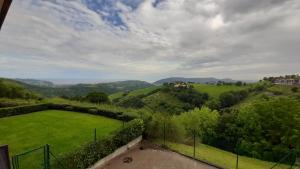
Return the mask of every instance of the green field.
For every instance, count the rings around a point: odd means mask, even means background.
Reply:
[[[236,161],[237,157],[236,154],[222,150],[217,148],[202,144],[198,144],[196,147],[196,158],[225,168],[231,169],[235,169],[236,167]],[[243,156],[239,156],[239,163],[238,168],[241,169],[268,169],[272,167],[275,163],[260,160]],[[186,144],[181,144],[170,142],[166,142],[167,146],[173,150],[192,157],[193,155],[193,146],[185,145]],[[279,168],[283,169],[287,169],[290,167],[289,166],[280,164],[281,165],[273,169],[277,169]],[[160,141],[154,141],[157,143],[161,144],[164,142]],[[296,169],[300,169],[299,167]]]
[[[10,155],[18,154],[28,150],[30,150],[45,144],[50,144],[50,150],[57,156],[73,151],[81,147],[85,143],[92,141],[94,138],[94,128],[97,128],[97,138],[104,138],[123,125],[120,121],[100,116],[74,112],[54,110],[48,110],[46,111],[36,112],[28,114],[9,117],[4,118],[0,118],[0,130],[1,136],[0,141],[0,145],[4,144],[8,144],[9,146]],[[35,159],[40,157],[35,156]],[[25,164],[30,165],[34,164]]]
[[[140,95],[145,94],[145,95],[161,87],[159,86],[154,86],[150,87],[141,89],[134,90],[128,93],[125,97],[129,96],[136,96]],[[120,98],[124,97],[124,95],[123,97],[124,92],[116,92],[118,93],[111,94],[109,97],[111,101],[114,99]]]
[[[204,92],[208,93],[210,97],[214,98],[218,98],[220,94],[224,93],[225,92],[232,91],[236,91],[244,89],[245,89],[249,86],[244,86],[228,85],[223,85],[217,86],[219,85],[202,84],[193,84],[194,88],[199,92]]]

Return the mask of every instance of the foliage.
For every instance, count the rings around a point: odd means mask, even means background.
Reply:
[[[84,98],[88,101],[92,103],[98,103],[96,104],[103,103],[109,102],[109,100],[108,95],[102,92],[92,92],[88,94],[86,94],[88,95]]]
[[[42,102],[40,100],[32,99],[14,99],[4,98],[0,98],[0,108],[12,107],[26,105],[38,104]]]
[[[0,118],[3,117],[13,116],[18,115],[30,113],[38,111],[47,110],[49,106],[49,104],[38,104],[34,105],[29,105],[13,107],[4,108],[0,108]]]
[[[147,138],[155,139],[156,138],[162,138],[165,133],[166,138],[178,141],[182,141],[184,139],[185,135],[185,131],[181,123],[178,123],[178,121],[176,118],[176,116],[171,116],[166,114],[160,113],[155,113],[149,118],[145,120],[147,121],[143,120],[145,121],[147,125],[146,126],[145,134]],[[164,130],[165,128],[165,132],[164,134]]]
[[[119,82],[102,83],[96,84],[81,84],[71,85],[57,86],[51,87],[47,86],[25,85],[26,87],[27,88],[31,90],[41,94],[46,97],[54,97],[65,96],[69,98],[71,98],[77,96],[84,96],[92,92],[103,92],[107,94],[110,94],[118,92],[126,91],[130,91],[138,89],[146,88],[154,85],[151,84],[143,81],[121,81]]]
[[[46,99],[42,102],[46,103],[61,104],[66,105],[83,107],[87,108],[91,108],[91,109],[95,108],[99,110],[101,110],[105,112],[114,112],[120,114],[120,113],[126,115],[130,116],[135,117],[141,112],[147,112],[147,110],[145,109],[140,109],[126,108],[122,107],[112,104],[105,103],[97,104],[92,103],[88,102],[80,101],[69,100],[61,98],[52,98],[50,99]]]
[[[238,91],[233,91],[222,93],[219,98],[220,103],[220,107],[223,108],[229,107],[234,105],[238,103],[244,99],[248,96],[248,91],[246,90],[242,90]]]
[[[299,91],[299,88],[298,87],[294,87],[290,89],[292,90],[291,91],[295,93]]]
[[[212,164],[220,166],[223,168],[233,169],[236,168],[236,154],[220,149],[210,146],[204,144],[198,143],[196,146],[195,154],[195,158]],[[243,156],[239,156],[239,163],[238,168],[241,169],[268,169],[272,167],[275,163],[268,162],[253,158]],[[178,152],[188,156],[193,157],[193,153],[194,149],[193,146],[191,146],[184,144],[172,142],[166,142],[167,146],[171,149]],[[162,139],[155,142],[161,144],[163,143]],[[284,168],[288,168],[290,166],[284,166]]]
[[[182,87],[175,87],[177,86],[171,83],[172,84],[165,84],[163,88],[160,90],[163,92],[169,93],[174,96],[176,97],[183,102],[190,105],[191,106],[188,106],[189,109],[195,107],[201,107],[207,101],[209,97],[207,93],[203,93],[195,91],[192,86]]]
[[[17,82],[11,80],[5,79],[1,79],[0,77],[0,97],[10,98],[14,99],[15,98],[32,99],[37,99],[38,97],[39,96],[25,89],[22,85]]]
[[[61,169],[62,168],[59,164],[59,162],[61,162],[63,166],[63,168],[72,168],[83,169],[87,168],[91,166],[100,159],[110,154],[118,148],[126,144],[130,141],[136,138],[142,134],[144,130],[144,126],[143,121],[139,119],[136,119],[132,121],[125,125],[125,127],[116,132],[111,138],[102,139],[95,142],[92,142],[86,145],[82,148],[79,150],[73,152],[64,156],[54,163],[53,168],[57,169]]]
[[[246,106],[242,107],[238,110],[230,110],[222,114],[216,131],[216,138],[210,138],[208,143],[227,150],[234,151],[236,150],[237,143],[240,139],[239,153],[261,159],[273,161],[277,161],[291,149],[295,148],[299,150],[300,146],[300,103],[296,99],[285,97],[280,97],[276,98],[272,97],[265,97],[267,98],[262,98],[255,102]]]
[[[202,84],[193,84],[194,89],[199,92],[203,92],[208,93],[209,97],[214,99],[218,99],[221,94],[225,92],[234,91],[245,90],[251,87],[251,85],[245,85],[247,86],[241,85],[243,86],[229,85],[220,85]]]
[[[130,97],[121,101],[121,102],[117,104],[124,107],[140,108],[144,107],[145,103],[143,102],[141,97],[135,96],[137,97]]]
[[[181,124],[183,124],[184,128],[189,136],[192,136],[194,132],[201,138],[205,136],[210,135],[208,136],[214,135],[214,128],[217,126],[219,118],[219,114],[216,110],[212,110],[206,107],[202,107],[201,109],[197,108],[188,112],[183,113],[180,115],[176,117]]]

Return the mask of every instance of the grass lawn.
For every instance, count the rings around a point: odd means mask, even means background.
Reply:
[[[200,92],[204,92],[208,93],[210,97],[214,98],[218,98],[220,94],[221,94],[225,92],[232,91],[236,91],[240,90],[245,89],[249,86],[244,86],[228,85],[221,85],[221,86],[205,84],[193,84],[193,85],[195,89],[196,90]]]
[[[106,137],[110,135],[110,133],[122,126],[122,122],[117,120],[111,119],[105,117],[81,113],[56,110],[48,110],[46,111],[36,112],[28,114],[9,117],[0,118],[0,131],[1,135],[0,140],[0,144],[8,144],[9,146],[10,155],[18,154],[36,148],[45,144],[50,144],[50,150],[57,156],[59,156],[77,149],[85,143],[93,140],[94,136],[94,128],[97,128],[97,137],[100,138]],[[32,157],[31,161],[40,161],[35,158],[42,158],[42,151],[39,156]],[[35,164],[29,163],[25,165],[35,169]],[[25,163],[24,160],[19,160]]]
[[[209,162],[222,167],[230,169],[235,169],[236,167],[236,154],[229,152],[210,146],[202,144],[198,144],[196,147],[196,158],[204,161]],[[247,157],[243,156],[239,156],[239,169],[268,169],[274,165],[274,163],[264,161],[257,159]],[[167,142],[167,146],[172,149],[176,151],[192,157],[193,155],[193,146],[189,146],[189,145]],[[288,169],[290,167],[285,165],[280,165],[280,166],[273,168],[276,169],[280,168],[284,169]],[[161,144],[164,142],[160,141],[154,141],[157,143]]]

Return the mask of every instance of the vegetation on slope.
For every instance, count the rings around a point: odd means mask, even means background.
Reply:
[[[25,89],[21,84],[15,81],[7,79],[4,79],[0,78],[0,98],[9,98],[13,99],[17,98],[30,99],[37,99],[38,97],[38,95]]]
[[[129,91],[148,87],[153,86],[152,84],[142,81],[121,81],[119,82],[104,83],[94,84],[82,84],[72,85],[58,86],[50,87],[44,86],[26,85],[25,84],[26,88],[41,94],[44,96],[49,97],[56,97],[63,96],[67,98],[70,98],[80,96],[84,96],[92,92],[103,92],[107,94],[110,94],[122,91]]]

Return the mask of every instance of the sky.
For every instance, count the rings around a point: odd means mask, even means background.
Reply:
[[[153,81],[167,77],[205,77],[228,78],[244,80],[256,80],[266,76],[271,76],[300,73],[300,0],[14,0],[8,13],[0,33],[0,76],[9,78],[70,79],[135,79]]]

